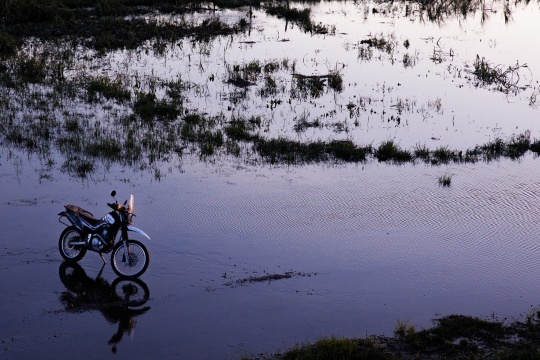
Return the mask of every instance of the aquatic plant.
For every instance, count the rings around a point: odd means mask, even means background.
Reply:
[[[326,161],[347,162],[358,162],[365,161],[367,156],[371,151],[371,147],[358,147],[352,141],[346,140],[334,140],[328,143],[320,141],[305,143],[282,138],[266,140],[258,137],[254,143],[254,148],[261,157],[272,164],[277,164],[281,163],[290,164],[299,164]]]
[[[383,162],[386,161],[403,162],[407,162],[412,161],[413,157],[410,151],[405,150],[401,149],[395,144],[393,140],[388,140],[381,143],[377,149],[376,148],[375,156],[378,160]]]
[[[432,155],[432,162],[446,164],[451,161],[460,161],[462,157],[462,152],[455,151],[446,146],[440,146],[433,151],[431,155]]]
[[[88,102],[95,102],[99,100],[98,95],[103,96],[107,100],[115,100],[119,102],[125,102],[131,100],[131,93],[124,85],[120,80],[112,80],[105,76],[90,78],[86,85],[88,96]]]
[[[343,78],[342,76],[339,72],[335,71],[329,74],[328,79],[328,86],[332,89],[340,93],[343,89]]]
[[[483,57],[481,58],[477,55],[473,65],[474,67],[473,74],[479,81],[476,85],[496,85],[496,89],[503,92],[507,92],[513,89],[518,89],[518,84],[520,80],[519,71],[520,70],[528,67],[527,64],[519,65],[519,63],[513,66],[509,66],[505,70],[501,65],[493,66]]]
[[[142,92],[137,94],[137,98],[133,106],[134,112],[140,116],[145,121],[151,121],[155,119],[162,120],[174,120],[181,114],[181,107],[176,102],[168,102],[164,99],[158,100],[154,93],[146,93]]]
[[[439,177],[438,180],[439,185],[443,186],[444,187],[449,187],[451,184],[452,179],[452,175],[444,174]]]
[[[308,119],[309,114],[307,112],[303,112],[297,119],[295,117],[295,123],[293,126],[293,130],[298,133],[301,133],[305,131],[309,128],[319,128],[323,126],[321,122],[317,119],[310,121]]]
[[[375,48],[379,50],[388,54],[392,54],[396,46],[395,34],[391,33],[386,37],[381,34],[378,36],[371,36],[366,39],[360,41],[360,45],[365,45],[371,48]]]
[[[412,57],[407,53],[403,55],[403,59],[402,61],[404,68],[413,67],[416,65],[416,59]]]
[[[426,147],[425,143],[424,145],[417,144],[414,148],[413,153],[416,158],[426,161],[429,160],[430,156],[430,150]]]
[[[236,141],[249,141],[257,138],[258,137],[252,133],[261,127],[261,119],[257,117],[252,117],[248,119],[240,118],[233,117],[224,128],[225,133],[229,139]]]

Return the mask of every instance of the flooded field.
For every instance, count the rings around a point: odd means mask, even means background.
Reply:
[[[148,7],[82,8],[93,16],[61,13],[36,34],[25,21],[4,15],[0,37],[0,223],[4,232],[0,239],[0,357],[19,360],[44,354],[58,358],[84,353],[87,358],[159,357],[191,359],[240,358],[274,353],[325,336],[363,337],[370,333],[392,335],[398,323],[429,327],[433,318],[456,313],[503,320],[521,319],[539,306],[538,225],[540,129],[538,123],[540,54],[531,30],[540,19],[538,2],[440,2],[293,1],[269,2],[224,9],[210,2],[187,8]],[[62,262],[57,243],[63,227],[56,216],[68,202],[86,208],[98,216],[105,215],[113,188],[120,200],[136,195],[135,225],[149,234],[150,267],[137,284],[142,301],[126,309],[118,297],[124,284],[96,253],[88,252],[78,266]],[[81,33],[70,33],[70,21],[82,21]],[[101,36],[88,34],[95,25]]]

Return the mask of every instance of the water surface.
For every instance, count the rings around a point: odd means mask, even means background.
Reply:
[[[96,161],[95,171],[80,177],[62,167],[67,153],[52,144],[47,155],[1,140],[0,157],[0,222],[3,232],[0,242],[0,334],[2,358],[21,359],[42,355],[61,359],[81,353],[87,358],[232,358],[276,351],[324,336],[392,335],[397,322],[407,322],[419,328],[430,326],[430,319],[454,313],[500,319],[521,317],[538,305],[540,289],[537,279],[539,198],[538,159],[530,153],[521,158],[462,164],[390,164],[377,162],[270,165],[255,156],[244,143],[240,157],[219,152],[207,158],[185,147],[180,153],[142,164],[121,165],[110,160]],[[440,22],[423,21],[416,12],[406,16],[404,6],[349,2],[325,2],[311,6],[314,20],[335,26],[335,34],[315,35],[256,10],[251,32],[198,44],[187,40],[172,45],[164,57],[143,50],[111,52],[99,61],[81,63],[78,71],[96,71],[84,66],[96,66],[101,73],[118,73],[163,79],[177,74],[195,84],[184,95],[191,111],[224,117],[258,115],[264,120],[260,135],[305,141],[349,139],[358,144],[377,144],[391,138],[407,149],[421,143],[432,149],[442,146],[464,150],[500,137],[506,139],[529,130],[531,138],[538,138],[536,98],[539,51],[527,34],[540,15],[537,4],[515,6],[511,21],[506,23],[501,11],[490,12],[489,20],[482,22],[480,12],[466,18],[451,15]],[[91,285],[78,295],[79,304],[66,303],[66,293],[78,296],[61,281],[62,261],[56,245],[63,227],[56,218],[67,202],[81,206],[99,216],[105,214],[112,188],[121,200],[133,193],[136,199],[136,224],[153,238],[147,244],[151,257],[149,270],[141,277],[151,293],[143,312],[127,316],[119,310],[112,317],[109,306],[96,298],[89,302],[103,263],[97,254],[89,252],[80,263]],[[248,89],[238,89],[228,83],[228,65],[275,60],[289,62],[274,75],[282,90],[272,97],[261,96],[262,76]],[[520,88],[505,92],[478,83],[469,72],[477,54],[503,66],[528,63],[520,72]],[[320,75],[336,70],[344,77],[343,91],[327,89],[319,96],[295,97],[292,73]],[[130,109],[117,104],[79,105],[76,101],[64,105],[89,121],[111,128]],[[395,38],[395,49],[390,53],[374,49],[371,60],[360,56],[360,42],[373,35]],[[310,121],[321,119],[323,125],[298,133],[293,126],[302,118]],[[13,119],[21,124],[39,114],[39,110],[25,108]],[[260,282],[242,280],[292,272],[292,278]],[[248,10],[219,12],[223,20],[235,22]],[[100,274],[108,287],[117,279],[108,263]],[[437,181],[442,175],[451,175],[451,187],[441,187]],[[415,66],[403,66],[404,53],[417,57]],[[66,112],[56,109],[52,114],[62,120]],[[273,98],[283,100],[276,107],[268,106]],[[119,328],[122,339],[111,342]],[[429,59],[437,53],[441,61]],[[348,111],[351,103],[358,112]]]

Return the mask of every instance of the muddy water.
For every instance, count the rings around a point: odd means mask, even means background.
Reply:
[[[62,178],[40,183],[30,169],[17,177],[2,175],[7,191],[2,191],[0,206],[2,228],[1,295],[2,313],[0,330],[3,358],[25,358],[46,352],[52,357],[83,353],[92,358],[155,356],[191,358],[228,358],[277,350],[322,336],[362,336],[373,333],[391,334],[397,321],[408,321],[418,327],[429,326],[432,317],[454,313],[491,317],[518,317],[539,304],[538,264],[538,197],[537,160],[530,155],[521,160],[442,167],[420,165],[394,166],[371,163],[364,166],[313,166],[286,168],[243,168],[230,165],[219,168],[196,163],[183,173],[174,172],[158,183],[146,176],[134,176],[128,185],[117,180],[124,174],[113,169],[98,182],[83,183]],[[70,291],[58,276],[63,261],[57,251],[57,238],[62,229],[55,217],[65,203],[76,203],[97,214],[104,213],[111,187],[121,194],[135,193],[138,213],[135,224],[150,234],[151,266],[141,278],[151,291],[144,313],[131,315],[131,330],[116,316],[109,315],[91,280],[85,294]],[[88,278],[93,280],[101,269],[101,259],[94,253],[88,253],[80,263]],[[230,285],[238,280],[293,271],[296,275],[289,279]],[[451,188],[440,187],[436,181],[442,172],[454,175]],[[116,278],[108,263],[100,276],[110,284]],[[116,345],[108,343],[120,328],[124,336]],[[80,300],[66,304],[66,293],[70,293]]]
[[[530,154],[521,159],[462,165],[390,165],[369,161],[365,164],[286,166],[251,165],[249,159],[213,158],[204,163],[185,154],[179,163],[162,163],[160,181],[152,174],[114,165],[100,167],[85,180],[69,177],[56,166],[44,178],[40,160],[14,149],[2,148],[0,162],[0,312],[0,357],[19,360],[44,355],[57,359],[84,353],[85,358],[237,358],[242,355],[268,353],[323,336],[362,336],[380,333],[391,334],[398,321],[425,327],[433,317],[452,313],[501,318],[521,316],[540,304],[538,276],[538,160]],[[257,12],[250,35],[190,46],[190,42],[171,48],[167,58],[119,53],[109,54],[107,70],[170,77],[170,69],[199,86],[190,89],[190,107],[216,115],[231,106],[230,115],[249,113],[269,119],[268,134],[303,140],[350,138],[360,145],[395,139],[404,147],[425,144],[432,149],[441,146],[463,149],[530,129],[532,138],[539,138],[536,105],[537,48],[522,41],[539,15],[536,6],[515,8],[513,22],[505,25],[501,12],[492,13],[490,21],[482,25],[478,14],[467,18],[452,17],[438,24],[404,16],[402,7],[384,14],[349,2],[325,3],[313,7],[314,20],[336,25],[335,36],[305,35],[297,28]],[[152,257],[149,269],[141,278],[150,293],[145,303],[129,311],[120,307],[110,296],[116,278],[108,263],[103,269],[100,256],[89,252],[81,262],[77,284],[62,282],[65,267],[56,247],[62,227],[56,216],[66,202],[79,205],[99,215],[104,214],[111,189],[116,189],[121,199],[132,193],[136,196],[136,225],[153,237],[147,244]],[[220,65],[287,58],[296,64],[296,72],[311,76],[340,68],[346,85],[342,93],[326,92],[319,98],[289,100],[292,68],[284,69],[275,78],[286,85],[278,108],[265,107],[270,99],[258,97],[254,87],[238,105],[231,100],[236,90],[226,83],[228,70]],[[529,71],[520,74],[527,88],[506,94],[490,87],[476,86],[470,70],[477,53],[495,64],[527,63]],[[358,42],[374,35],[395,33],[397,47],[393,55],[375,50],[372,60],[359,58]],[[324,117],[324,126],[298,134],[292,130],[294,122],[305,113],[309,121]],[[414,67],[405,67],[400,62],[405,52],[419,57]],[[441,175],[452,175],[451,187],[439,187],[438,180]],[[235,22],[243,12],[223,12],[222,17]],[[362,109],[352,117],[347,108],[349,102]],[[341,131],[333,124],[344,121],[348,131]],[[293,277],[277,279],[267,276],[290,273]],[[401,99],[406,106],[401,113],[395,108]],[[429,59],[435,53],[441,56],[440,62]],[[387,118],[401,115],[400,124]],[[401,45],[407,39],[412,46],[408,49]]]

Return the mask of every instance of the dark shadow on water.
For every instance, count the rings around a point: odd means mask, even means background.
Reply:
[[[116,352],[118,343],[122,340],[124,334],[130,334],[136,325],[135,318],[144,314],[149,310],[150,306],[143,306],[148,301],[150,294],[148,286],[140,279],[117,278],[110,283],[101,277],[101,270],[94,279],[88,276],[85,271],[79,264],[65,261],[59,266],[59,277],[66,289],[59,297],[67,312],[99,311],[109,323],[114,324],[118,323],[118,330],[110,339],[108,344],[112,346],[112,351]]]

